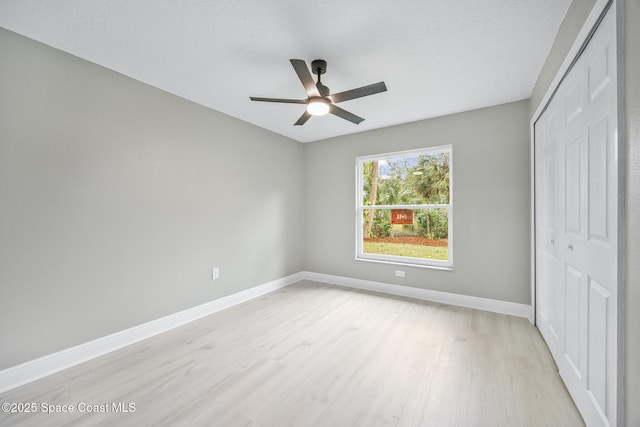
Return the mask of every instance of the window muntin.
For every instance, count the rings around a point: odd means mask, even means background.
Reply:
[[[357,260],[373,261],[451,269],[453,265],[452,252],[452,149],[450,145],[430,148],[362,157],[357,158]]]

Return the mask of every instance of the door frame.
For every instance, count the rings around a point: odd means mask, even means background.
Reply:
[[[536,325],[536,277],[535,188],[535,124],[545,111],[551,100],[565,77],[569,72],[586,46],[601,20],[609,10],[615,14],[617,51],[617,71],[618,81],[617,94],[618,112],[616,145],[618,161],[618,220],[617,299],[617,358],[616,362],[617,412],[616,417],[618,425],[624,425],[624,317],[624,267],[625,263],[624,254],[624,191],[625,151],[620,142],[624,140],[624,80],[623,47],[624,37],[623,16],[624,0],[597,0],[544,95],[531,118],[529,129],[530,133],[530,279],[531,301],[529,320],[532,325]]]

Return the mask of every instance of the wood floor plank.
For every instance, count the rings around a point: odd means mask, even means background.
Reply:
[[[578,426],[584,425],[560,378],[550,355],[537,330],[524,319],[504,315],[304,281],[285,288],[0,395],[0,402],[31,402],[74,406],[74,413],[34,414],[0,413],[0,426],[166,425],[217,426]],[[109,407],[108,413],[78,412],[80,403]],[[135,411],[117,413],[111,404],[135,404]]]

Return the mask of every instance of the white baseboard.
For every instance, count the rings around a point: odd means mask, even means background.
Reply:
[[[371,291],[394,295],[459,306],[515,316],[519,317],[530,318],[532,308],[528,305],[463,295],[404,286],[366,280],[343,277],[312,272],[303,272],[304,279]]]
[[[0,371],[0,393],[7,391],[135,343],[222,310],[261,296],[305,279],[314,281],[394,295],[471,308],[526,318],[530,317],[531,307],[527,305],[449,293],[378,282],[303,271],[188,309],[118,332],[48,355]]]
[[[303,279],[304,273],[297,273],[194,307],[112,334],[57,352],[0,371],[0,393],[4,392],[95,358],[193,321],[222,310],[239,304],[287,286]]]

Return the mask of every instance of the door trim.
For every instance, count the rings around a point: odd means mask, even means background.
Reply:
[[[588,43],[599,24],[609,10],[615,15],[617,57],[616,61],[617,85],[617,114],[615,148],[618,161],[617,168],[618,175],[617,240],[618,249],[617,266],[617,328],[616,369],[616,398],[615,413],[616,425],[624,425],[625,419],[624,367],[625,363],[624,354],[624,267],[626,262],[624,248],[625,241],[624,232],[624,215],[625,163],[626,159],[624,147],[624,113],[624,38],[623,34],[624,0],[596,0],[591,12],[585,21],[572,46],[531,118],[530,123],[530,262],[531,313],[529,317],[532,324],[536,326],[536,243],[535,222],[536,218],[535,181],[535,125],[545,111],[563,80],[569,72]]]

